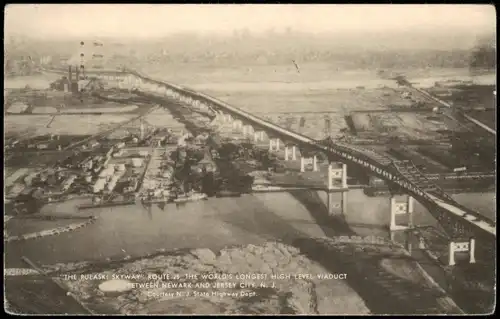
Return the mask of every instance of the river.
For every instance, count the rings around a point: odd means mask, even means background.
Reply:
[[[183,206],[168,204],[162,209],[156,205],[149,208],[138,205],[88,209],[77,212],[75,205],[89,200],[74,200],[62,203],[49,204],[42,209],[42,214],[58,215],[56,214],[93,215],[99,217],[97,222],[72,232],[21,242],[7,243],[6,254],[6,267],[25,267],[19,258],[23,255],[39,263],[46,264],[77,261],[122,258],[126,256],[140,256],[162,249],[205,247],[217,250],[225,246],[263,242],[267,240],[283,240],[292,243],[294,239],[304,236],[317,237],[341,235],[349,229],[362,236],[373,235],[388,237],[387,226],[389,222],[389,197],[367,197],[362,190],[350,190],[348,196],[348,201],[346,217],[347,225],[334,225],[326,218],[325,195],[321,192],[275,193],[247,195],[237,198],[211,198],[205,201],[188,203]],[[495,193],[468,194],[453,195],[460,202],[480,211],[485,216],[495,219]],[[418,225],[436,225],[436,222],[422,206],[415,204],[414,222]],[[47,228],[47,221],[41,226],[40,222],[35,220],[25,220],[22,227],[31,231],[40,227]]]

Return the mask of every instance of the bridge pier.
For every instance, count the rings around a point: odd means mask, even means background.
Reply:
[[[448,265],[452,266],[456,264],[455,259],[455,253],[460,252],[468,252],[469,254],[469,263],[474,263],[476,262],[475,257],[475,239],[471,237],[468,241],[460,240],[452,240],[449,244],[449,252]]]
[[[254,130],[252,126],[250,125],[244,125],[243,128],[243,135],[246,136],[252,134],[253,134]]]
[[[413,197],[408,196],[406,202],[397,202],[395,196],[391,196],[390,201],[390,231],[405,230],[413,226]],[[404,215],[408,216],[408,221],[407,225],[398,225],[396,221],[396,215]]]
[[[327,193],[327,205],[328,215],[344,216],[345,215],[347,211],[348,193],[347,191],[340,191],[340,201],[335,199],[334,197],[339,192],[330,192],[333,190],[328,190]]]
[[[218,124],[226,123],[225,122],[225,117],[224,113],[223,113],[219,111],[216,113],[216,117]]]
[[[290,153],[290,146],[285,146],[285,161],[289,161]],[[292,160],[296,160],[296,147],[297,146],[293,145],[291,147],[292,152],[291,153]]]
[[[233,130],[234,129],[240,129],[242,126],[242,122],[239,120],[234,120],[232,123]]]
[[[335,214],[337,209],[340,210],[340,215],[344,215],[347,211],[348,194],[347,175],[347,164],[340,163],[340,168],[333,163],[329,163],[328,170],[327,179],[327,207],[329,215]],[[338,190],[339,188],[341,191],[341,197],[340,202],[335,202],[333,196],[336,194],[331,192],[334,190]],[[338,181],[340,181],[340,185],[336,185]]]
[[[315,154],[313,157],[301,157],[301,163],[300,172],[305,172],[307,164],[308,165],[312,165],[313,167],[312,171],[315,172],[319,171],[318,170],[317,163],[317,158]]]
[[[413,249],[413,245],[412,243],[413,239],[413,235],[411,231],[403,230],[399,231],[391,231],[390,234],[390,240],[393,242],[403,244],[407,252],[411,254]],[[420,246],[419,244],[419,249],[421,249]]]
[[[280,149],[280,139],[278,138],[272,139],[274,138],[270,138],[269,141],[269,150],[270,152],[275,151],[279,151]]]
[[[256,131],[254,134],[254,140],[255,142],[264,141],[264,131]]]
[[[335,187],[334,185],[335,181],[339,181],[339,179],[341,184],[340,187],[344,189],[348,187],[347,182],[347,165],[343,163],[340,163],[340,168],[334,166],[334,163],[330,162],[328,167],[328,171],[327,180],[328,189],[334,189]]]

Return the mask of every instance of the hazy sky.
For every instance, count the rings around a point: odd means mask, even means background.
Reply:
[[[7,35],[12,32],[40,37],[107,36],[155,37],[183,31],[222,32],[232,32],[236,29],[248,28],[252,32],[258,33],[273,28],[278,32],[289,27],[307,32],[382,31],[411,29],[416,31],[437,28],[455,30],[475,30],[479,33],[495,30],[496,18],[495,7],[488,5],[309,5],[182,5],[96,4],[9,4],[5,11],[5,31]]]

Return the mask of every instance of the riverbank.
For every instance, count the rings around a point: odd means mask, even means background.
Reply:
[[[359,282],[359,267],[376,266],[380,262],[376,258],[368,262],[362,258],[352,261],[351,267],[343,268],[345,259],[330,258],[327,263],[316,255],[321,250],[328,249],[327,255],[335,254],[332,247],[342,254],[363,250],[370,253],[366,256],[383,256],[381,265],[400,280],[384,282],[394,289],[402,289],[409,285],[420,291],[422,297],[412,302],[413,306],[405,310],[422,309],[424,300],[429,304],[429,296],[436,299],[432,309],[440,313],[461,313],[457,306],[429,280],[412,259],[405,259],[406,253],[401,247],[380,238],[336,237],[313,242],[306,238],[296,241],[293,246],[273,241],[258,245],[234,246],[215,252],[209,249],[194,249],[154,254],[149,257],[99,263],[59,264],[44,268],[68,287],[68,291],[76,296],[85,306],[96,310],[106,308],[111,313],[132,314],[327,314],[357,314],[396,313],[399,309],[381,308],[367,302],[372,298],[382,298],[386,305],[390,304],[391,296],[372,293],[376,290],[361,289],[352,283]],[[100,284],[114,278],[124,278],[132,287],[121,292],[105,293],[99,290]],[[363,284],[374,288],[380,284],[370,279]]]

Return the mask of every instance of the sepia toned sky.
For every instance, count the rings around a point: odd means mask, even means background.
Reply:
[[[438,28],[444,30],[475,30],[479,33],[484,32],[495,32],[496,14],[494,6],[488,5],[310,5],[203,5],[101,4],[9,4],[5,10],[5,34],[15,33],[38,37],[109,36],[144,37],[158,37],[178,32],[190,31],[205,32],[230,33],[237,29],[247,28],[253,33],[263,32],[273,29],[278,32],[284,30],[288,27],[306,32],[361,32],[366,31],[385,32],[393,30],[430,30]]]

